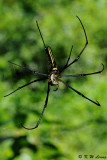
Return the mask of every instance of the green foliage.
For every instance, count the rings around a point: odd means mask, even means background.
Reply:
[[[29,0],[24,0],[20,1],[14,0],[1,0],[0,3],[0,159],[5,160],[55,160],[68,160],[70,159],[77,160],[79,155],[106,155],[107,137],[107,112],[106,103],[107,95],[106,72],[100,74],[82,78],[64,78],[71,86],[85,94],[88,97],[94,100],[98,100],[101,104],[101,109],[78,95],[61,84],[59,89],[57,92],[53,92],[53,87],[51,87],[49,102],[40,124],[39,128],[32,131],[28,131],[22,128],[20,124],[22,121],[25,126],[30,127],[35,126],[43,107],[46,95],[47,85],[47,81],[35,83],[26,87],[12,95],[6,98],[2,97],[20,86],[39,77],[34,75],[8,63],[9,60],[20,65],[25,66],[40,72],[47,73],[47,58],[43,46],[35,21],[37,19],[47,47],[51,46],[57,63],[59,67],[62,67],[65,63],[70,51],[71,46],[74,45],[73,51],[71,57],[71,61],[78,55],[85,43],[85,37],[81,26],[76,16],[77,14],[82,21],[86,30],[89,42],[89,44],[78,62],[68,69],[65,73],[70,73],[72,74],[93,72],[101,69],[101,63],[105,64],[105,70],[107,66],[107,24],[106,17],[107,5],[106,0],[86,0],[77,0],[73,1],[67,0],[47,1],[41,0],[37,1]]]

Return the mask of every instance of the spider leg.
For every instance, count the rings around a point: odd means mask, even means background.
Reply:
[[[90,73],[86,74],[82,74],[72,75],[67,75],[63,76],[63,75],[60,77],[79,77],[86,76],[90,75],[97,74],[101,73],[104,69],[104,65],[102,64],[103,67],[102,70],[101,70],[97,72]]]
[[[6,97],[21,89],[35,82],[40,81],[47,79],[48,78],[43,78],[35,80],[34,80],[22,86],[17,88],[17,89],[10,93],[4,96],[5,97]]]
[[[79,20],[83,29],[85,35],[86,41],[85,45],[76,59],[66,66],[65,69],[67,68],[74,63],[79,60],[79,59],[81,55],[85,49],[88,43],[88,41],[85,29],[82,23],[82,22],[78,16],[76,16]]]
[[[39,125],[44,112],[48,102],[49,93],[50,91],[50,86],[48,82],[47,96],[46,97],[45,104],[42,111],[41,115],[35,127],[31,128],[24,127],[24,126],[21,122],[22,127],[28,130],[32,130],[38,127]]]
[[[101,106],[98,101],[96,102],[88,98],[78,91],[70,86],[68,84],[63,81],[59,79],[59,81],[66,85],[67,87],[71,89],[84,98],[90,101],[98,106]]]
[[[46,51],[46,46],[41,32],[37,21],[36,20],[37,27],[39,31],[41,38],[45,49]]]
[[[57,88],[52,91],[57,91],[59,89]]]
[[[69,59],[70,61],[71,54],[73,47],[73,45],[72,45],[69,56],[65,65],[61,70],[60,73],[64,70],[65,70],[65,69],[68,65]]]
[[[57,88],[52,91],[57,91],[59,87],[59,82],[57,85]]]
[[[33,72],[35,74],[43,75],[44,76],[48,76],[48,75],[43,73],[37,72],[25,67],[19,65],[12,62],[8,61],[9,63],[17,66],[22,68],[27,71]]]

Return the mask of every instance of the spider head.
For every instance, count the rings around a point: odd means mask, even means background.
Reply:
[[[53,68],[53,69],[50,74],[49,77],[49,81],[51,85],[57,85],[58,89],[59,87],[58,88],[59,84],[58,76],[59,78],[59,73],[57,68]]]
[[[54,85],[58,85],[58,75],[53,73],[50,75],[51,84],[52,83]]]

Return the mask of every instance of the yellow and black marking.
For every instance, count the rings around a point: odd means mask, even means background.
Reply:
[[[59,69],[56,67],[51,70],[56,71]]]
[[[51,69],[58,69],[56,67],[56,63],[53,55],[52,50],[50,47],[47,47],[48,54],[49,60],[51,67]]]

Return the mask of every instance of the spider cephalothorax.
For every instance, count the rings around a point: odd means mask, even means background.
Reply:
[[[75,59],[70,63],[69,62],[73,46],[71,48],[70,54],[64,67],[59,71],[56,64],[52,51],[50,47],[46,47],[45,43],[40,30],[39,27],[38,22],[36,21],[38,29],[44,45],[45,51],[48,57],[49,65],[48,70],[48,74],[46,74],[34,71],[25,67],[23,67],[14,63],[10,62],[9,63],[16,65],[26,70],[34,73],[35,74],[41,75],[45,77],[38,79],[37,79],[30,82],[18,88],[14,91],[9,94],[8,94],[3,97],[6,97],[10,95],[20,89],[24,87],[29,85],[30,84],[35,82],[44,80],[48,79],[48,85],[47,94],[44,107],[43,108],[41,115],[35,127],[31,128],[27,128],[22,125],[24,124],[21,124],[23,128],[30,130],[37,128],[43,115],[43,114],[48,102],[48,100],[50,89],[50,84],[51,86],[53,85],[57,85],[57,88],[53,91],[56,91],[59,87],[59,81],[61,82],[69,88],[84,98],[90,101],[98,106],[100,106],[99,102],[97,100],[96,102],[87,97],[72,87],[70,86],[60,78],[65,77],[79,77],[91,75],[101,73],[104,69],[104,65],[102,64],[103,67],[102,70],[95,72],[85,74],[81,73],[83,74],[69,75],[61,75],[63,71],[73,64],[77,61],[78,61],[81,55],[85,49],[88,43],[88,41],[87,37],[86,32],[82,23],[79,17],[77,16],[76,16],[80,22],[84,32],[86,40],[85,46],[83,48],[80,52],[77,58]]]
[[[59,87],[59,72],[57,67],[56,67],[54,68],[53,68],[49,75],[49,83],[51,86],[56,85],[57,85],[57,88],[53,91],[56,91]]]
[[[51,74],[49,76],[49,80],[50,84],[54,85],[58,85],[59,84],[58,75],[59,77],[58,70],[52,70]]]

